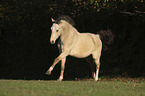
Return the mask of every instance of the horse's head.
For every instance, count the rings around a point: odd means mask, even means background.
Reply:
[[[60,29],[61,31],[60,26],[60,25],[56,23],[55,24],[55,20],[51,18],[52,20],[52,22],[54,22],[51,28],[52,33],[51,34],[50,43],[53,44],[54,44],[58,37],[59,37],[61,33]]]

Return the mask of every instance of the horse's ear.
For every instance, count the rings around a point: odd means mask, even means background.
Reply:
[[[52,22],[54,22],[56,21],[52,18],[51,17]]]

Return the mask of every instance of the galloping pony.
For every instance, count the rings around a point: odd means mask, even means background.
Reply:
[[[61,16],[56,20],[52,19],[53,24],[51,28],[52,33],[51,34],[50,40],[51,44],[54,44],[58,38],[59,37],[60,37],[59,44],[58,43],[59,50],[61,53],[54,61],[52,65],[46,73],[46,74],[51,75],[51,73],[57,63],[61,60],[61,71],[60,76],[58,80],[58,81],[62,81],[63,80],[63,76],[65,67],[66,58],[68,55],[73,56],[79,58],[86,58],[88,62],[90,65],[92,71],[92,75],[96,82],[98,79],[99,70],[100,64],[100,59],[102,47],[101,35],[103,37],[112,38],[112,35],[110,30],[104,31],[101,32],[104,34],[100,35],[102,34],[83,33],[79,33],[75,28],[74,26],[75,24],[71,18],[67,16]],[[96,70],[94,67],[94,62],[96,65]],[[89,56],[92,55],[92,57]],[[110,41],[112,41],[111,39]]]

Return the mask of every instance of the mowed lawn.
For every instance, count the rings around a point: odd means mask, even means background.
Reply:
[[[0,80],[0,96],[145,96],[145,80],[143,79],[121,79],[113,79],[109,80],[103,79],[98,82],[96,82],[92,80],[88,80],[70,81],[61,81],[43,80]]]

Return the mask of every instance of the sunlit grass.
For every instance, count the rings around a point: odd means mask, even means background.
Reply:
[[[143,78],[142,80],[134,79],[129,80],[123,79],[109,79],[111,80],[105,79],[103,79],[98,82],[97,82],[90,80],[71,81],[61,81],[63,82],[45,80],[47,81],[39,80],[0,80],[0,96],[145,96],[145,81]]]

